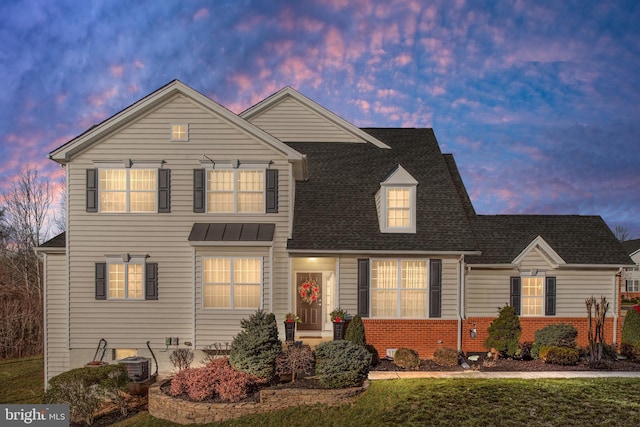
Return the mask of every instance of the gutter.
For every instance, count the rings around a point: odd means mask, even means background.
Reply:
[[[466,313],[464,313],[465,301],[465,296],[464,255],[460,255],[458,262],[458,311],[457,315],[458,325],[458,329],[457,346],[458,352],[462,352],[462,339],[464,320],[466,317]]]

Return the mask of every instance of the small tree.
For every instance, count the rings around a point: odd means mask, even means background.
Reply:
[[[490,325],[488,329],[488,336],[485,342],[486,349],[494,348],[501,354],[511,357],[515,355],[519,348],[519,341],[521,333],[521,326],[515,308],[506,304],[503,308],[499,309],[499,316]]]
[[[345,340],[361,346],[366,346],[365,328],[361,318],[359,315],[355,315],[348,325],[345,335]]]
[[[276,358],[276,372],[278,375],[291,374],[292,382],[295,382],[297,374],[300,373],[310,374],[314,367],[315,359],[313,352],[309,345],[292,344]]]
[[[588,316],[588,335],[590,359],[589,362],[592,365],[599,365],[603,357],[604,335],[604,329],[605,317],[609,307],[609,303],[606,301],[606,297],[602,296],[599,302],[593,296],[585,300]]]
[[[241,322],[242,331],[235,336],[231,345],[229,362],[234,368],[254,376],[268,380],[272,379],[275,373],[275,360],[280,353],[282,348],[282,342],[278,339],[278,335],[276,319],[274,313],[266,313],[259,309],[255,314],[251,315],[248,319],[243,319]]]

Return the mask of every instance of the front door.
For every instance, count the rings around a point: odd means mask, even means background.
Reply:
[[[299,330],[322,330],[322,273],[296,273],[297,316],[303,321],[297,325]]]

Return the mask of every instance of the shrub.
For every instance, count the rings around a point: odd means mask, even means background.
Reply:
[[[624,319],[622,330],[621,349],[621,353],[631,359],[640,359],[640,314],[634,306],[633,308],[628,309]]]
[[[312,349],[307,345],[294,344],[287,346],[289,347],[276,358],[276,372],[278,375],[291,374],[293,383],[294,382],[298,373],[310,374],[314,366],[315,359]]]
[[[531,357],[536,358],[541,357],[538,352],[542,346],[566,347],[575,348],[578,332],[573,325],[561,323],[559,324],[549,325],[535,332],[535,338],[534,343],[531,349]]]
[[[194,358],[194,354],[192,350],[184,348],[180,348],[182,349],[177,349],[172,352],[169,357],[170,362],[175,369],[181,371],[190,367],[190,365]]]
[[[230,352],[229,347],[229,342],[223,343],[225,344],[217,342],[212,344],[205,346],[202,350],[205,354],[201,362],[204,365],[206,365],[212,361],[224,357],[228,357]]]
[[[122,413],[126,414],[126,407],[122,393],[129,381],[126,369],[123,365],[107,365],[94,368],[90,367],[77,368],[63,373],[50,379],[48,388],[44,397],[44,403],[70,404],[70,416],[72,422],[79,422],[83,420],[89,425],[93,423],[95,413],[106,399],[111,399],[117,403]]]
[[[377,366],[380,362],[380,358],[377,350],[374,346],[370,344],[365,344],[365,349],[370,353],[371,357],[371,366]]]
[[[282,344],[278,337],[276,319],[273,313],[266,313],[261,310],[259,310],[248,318],[241,321],[242,331],[234,337],[231,345],[229,362],[236,369],[244,372],[267,380],[271,380],[275,373],[275,360],[282,350]]]
[[[458,355],[458,351],[454,349],[450,348],[437,348],[434,353],[434,359],[433,357],[434,362],[440,366],[450,367],[457,366],[459,361]]]
[[[541,359],[546,363],[570,366],[576,365],[580,357],[578,348],[576,348],[553,346],[544,346],[540,348],[539,354]]]
[[[341,388],[358,386],[362,385],[368,374],[371,361],[371,355],[364,347],[356,345],[349,341],[342,340],[320,343],[316,348],[316,372],[322,385],[328,388]]]
[[[264,380],[237,370],[231,367],[227,358],[218,358],[203,367],[195,368],[187,368],[177,373],[172,379],[169,394],[176,396],[185,393],[191,400],[200,401],[217,397],[230,402],[236,402],[246,397],[256,386],[264,381]]]
[[[393,363],[401,368],[410,369],[415,369],[419,367],[420,361],[418,354],[415,350],[406,348],[398,348],[394,354]]]
[[[517,353],[521,330],[520,323],[515,308],[506,305],[500,309],[498,318],[492,321],[488,329],[488,336],[485,341],[485,345],[488,350],[494,348],[500,353],[511,358]]]
[[[366,344],[365,330],[364,325],[360,316],[359,315],[355,315],[348,325],[346,331],[344,339],[353,343],[357,345],[365,346]]]

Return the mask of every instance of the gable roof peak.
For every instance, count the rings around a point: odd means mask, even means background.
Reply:
[[[388,149],[392,148],[382,141],[354,125],[338,115],[309,98],[290,86],[286,86],[278,91],[240,113],[239,116],[248,121],[251,121],[287,99],[292,99],[301,106],[325,120],[343,131],[353,135],[361,141],[370,143],[380,148]]]

